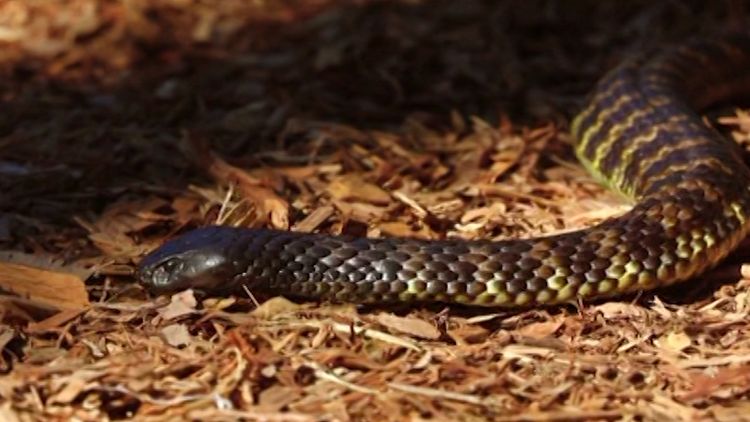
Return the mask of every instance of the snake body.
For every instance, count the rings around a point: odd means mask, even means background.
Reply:
[[[750,94],[750,34],[734,34],[717,39],[691,42],[646,58],[632,58],[609,72],[597,85],[584,108],[571,124],[577,157],[592,173],[634,201],[633,209],[623,215],[579,231],[545,237],[499,241],[479,240],[445,240],[431,241],[402,238],[363,238],[216,226],[200,228],[169,241],[142,260],[138,272],[142,283],[153,292],[164,293],[191,287],[211,291],[232,290],[245,283],[255,290],[307,299],[376,303],[397,301],[442,302],[504,307],[526,307],[608,297],[665,286],[693,278],[721,261],[750,231],[750,174],[738,146],[707,125],[697,112],[706,106],[733,97]]]

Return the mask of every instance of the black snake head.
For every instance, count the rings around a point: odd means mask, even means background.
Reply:
[[[231,247],[236,229],[229,227],[210,226],[198,229],[185,234],[167,242],[143,258],[138,266],[137,275],[140,282],[146,289],[155,294],[170,293],[190,288],[198,290],[209,290],[213,291],[223,285],[231,285],[231,280],[243,272],[238,263],[230,258],[227,250]]]

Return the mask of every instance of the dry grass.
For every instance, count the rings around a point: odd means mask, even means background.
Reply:
[[[722,4],[647,2],[568,2],[279,0],[273,1],[117,0],[20,1],[0,0],[0,96],[0,242],[6,251],[0,262],[0,318],[0,420],[98,420],[130,418],[141,420],[260,420],[264,421],[455,420],[547,421],[554,420],[744,420],[750,412],[750,285],[739,254],[700,282],[642,297],[584,306],[509,313],[443,307],[393,308],[291,303],[281,298],[257,298],[249,292],[229,298],[197,298],[189,291],[170,297],[148,298],[132,278],[133,263],[168,236],[201,224],[219,223],[377,236],[503,238],[571,230],[622,212],[628,207],[596,184],[574,160],[568,143],[567,122],[597,77],[627,54],[732,24]],[[729,110],[720,121],[745,146],[750,138],[749,115]]]

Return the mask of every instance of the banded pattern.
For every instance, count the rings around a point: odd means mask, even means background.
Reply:
[[[144,286],[157,293],[192,287],[212,291],[233,289],[248,282],[253,289],[304,298],[362,302],[435,301],[506,307],[520,307],[604,297],[662,286],[688,279],[716,264],[744,238],[750,227],[750,172],[743,162],[740,149],[704,123],[695,110],[736,95],[750,94],[750,35],[730,35],[719,40],[695,42],[648,59],[631,59],[601,79],[588,104],[571,125],[579,158],[589,170],[611,186],[637,202],[629,213],[583,230],[554,236],[493,242],[453,240],[431,241],[397,238],[374,239],[224,227],[208,227],[192,231],[163,245],[140,262],[139,276]]]

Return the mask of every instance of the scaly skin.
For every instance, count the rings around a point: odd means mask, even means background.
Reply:
[[[572,123],[578,159],[595,175],[634,201],[631,212],[580,231],[546,237],[502,241],[422,240],[397,238],[369,239],[255,229],[208,227],[193,231],[171,241],[144,258],[139,267],[140,282],[156,294],[191,287],[209,291],[233,290],[243,283],[255,290],[309,299],[376,303],[387,302],[442,302],[501,307],[528,307],[607,297],[664,286],[690,279],[715,265],[737,246],[750,229],[750,174],[736,145],[705,124],[695,110],[734,96],[750,94],[750,35],[730,35],[717,40],[694,42],[648,59],[633,59],[615,68],[599,82],[587,106]]]

